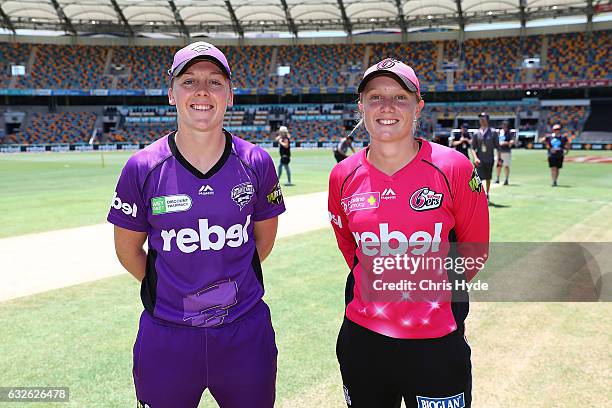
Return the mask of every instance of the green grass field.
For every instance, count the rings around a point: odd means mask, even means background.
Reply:
[[[71,402],[46,406],[93,407],[127,407],[135,404],[131,371],[131,352],[141,309],[138,284],[128,274],[0,303],[0,386],[70,386]],[[474,303],[467,325],[474,366],[474,408],[610,406],[612,303]],[[266,300],[270,305],[279,348],[278,407],[296,408],[318,406],[322,408],[344,407],[340,378],[335,357],[335,339],[343,314],[343,292],[347,272],[330,230],[321,230],[278,240],[271,256],[264,264]],[[579,242],[581,231],[600,231],[604,239],[612,228],[612,164],[567,163],[561,172],[560,187],[551,188],[544,151],[515,151],[510,186],[495,188],[491,195],[497,207],[491,207],[492,237],[495,241],[547,241],[568,235]],[[105,168],[101,167],[100,154],[24,154],[0,156],[0,203],[5,210],[0,214],[0,238],[103,222],[125,154],[105,154]],[[285,196],[326,190],[328,173],[334,162],[330,151],[296,151],[291,165],[296,186],[285,188]],[[207,394],[200,407],[217,406]],[[40,407],[46,404],[6,404],[6,406]],[[571,152],[576,156],[611,153]],[[304,261],[303,253],[317,254]]]

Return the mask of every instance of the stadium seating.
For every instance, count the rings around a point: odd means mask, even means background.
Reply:
[[[590,37],[585,33],[569,33],[550,35],[548,39],[549,43],[548,48],[546,65],[536,72],[536,80],[549,82],[588,79],[612,79],[612,72],[609,66],[612,36],[610,31],[594,31]]]
[[[355,45],[308,45],[284,46],[278,47],[277,65],[291,65],[291,73],[285,77],[285,87],[348,86],[348,71],[350,66],[355,65],[361,66],[364,56],[364,47]]]
[[[96,118],[95,114],[87,112],[63,112],[59,113],[33,113],[30,117],[28,126],[15,135],[9,135],[9,143],[30,144],[53,143],[87,143],[91,138]]]
[[[437,47],[435,42],[413,42],[400,44],[396,43],[376,44],[372,46],[372,52],[370,65],[386,58],[394,58],[406,63],[412,67],[417,75],[422,86],[425,85],[433,85],[446,81],[445,73],[436,71],[436,65]]]
[[[552,126],[557,123],[562,124],[562,133],[572,141],[578,138],[583,128],[589,112],[586,106],[552,106],[542,109],[542,114],[546,116],[546,121],[540,123],[540,136],[551,132]]]
[[[482,39],[470,39],[465,41],[464,46],[464,69],[458,72],[456,79],[457,84],[492,83],[507,83],[520,82],[520,72],[518,68],[520,67],[522,53],[520,47],[520,41],[519,37],[508,37],[506,38]]]
[[[11,64],[27,66],[32,47],[30,44],[18,43],[0,43],[0,86],[3,88],[8,88],[11,81]]]
[[[404,43],[307,45],[281,46],[222,46],[234,71],[234,86],[240,88],[276,88],[281,82],[285,88],[328,87],[355,85],[355,77],[365,69],[364,58],[369,47],[370,55],[369,64],[388,57],[393,57],[411,64],[424,85],[446,84],[446,74],[438,64],[456,63],[458,68],[453,80],[455,85],[521,82],[524,78],[521,68],[522,58],[541,56],[544,41],[547,41],[547,53],[542,60],[542,67],[535,70],[534,81],[553,82],[573,80],[612,79],[612,72],[607,65],[612,45],[612,30],[588,33],[570,33],[530,36],[523,39],[519,37],[481,38],[466,40],[461,49],[457,41],[420,41]],[[0,43],[1,68],[0,80],[5,88],[11,83],[9,64],[17,62],[27,65],[31,59],[32,66],[25,76],[13,81],[17,88],[71,89],[113,88],[122,89],[165,88],[168,84],[166,71],[178,47],[158,46],[98,46]],[[280,80],[274,72],[279,65],[290,65],[291,73]]]
[[[19,78],[16,84],[16,88],[75,89],[109,88],[111,84],[111,78],[103,76],[106,56],[108,51],[106,47],[97,46],[61,45],[40,44],[32,47],[31,51],[35,52],[34,64],[31,71],[24,76]]]

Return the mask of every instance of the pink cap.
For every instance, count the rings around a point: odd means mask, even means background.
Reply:
[[[420,99],[420,87],[418,79],[413,69],[409,66],[397,60],[390,58],[388,58],[381,61],[367,69],[358,87],[358,92],[361,93],[369,80],[382,75],[388,75],[394,77],[404,88],[410,92],[416,92]]]
[[[210,43],[200,41],[190,44],[176,52],[174,56],[172,68],[167,71],[169,76],[174,77],[180,76],[188,64],[195,59],[200,60],[207,60],[212,62],[219,66],[226,75],[231,79],[231,71],[227,60],[224,54],[220,50]]]

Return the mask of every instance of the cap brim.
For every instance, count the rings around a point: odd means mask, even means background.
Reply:
[[[362,79],[359,85],[358,89],[358,93],[361,93],[369,81],[374,78],[380,76],[388,76],[392,77],[398,81],[407,91],[411,92],[418,93],[418,90],[415,84],[413,83],[407,78],[397,74],[394,72],[386,70],[378,70],[372,72]]]
[[[173,72],[172,77],[177,77],[183,74],[186,68],[187,68],[194,63],[201,61],[209,61],[217,65],[226,76],[231,79],[231,77],[229,73],[223,64],[216,58],[212,56],[206,55],[200,55],[185,61],[180,64],[175,68]]]

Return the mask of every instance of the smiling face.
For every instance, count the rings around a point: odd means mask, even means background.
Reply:
[[[365,126],[370,136],[372,141],[391,142],[413,136],[413,130],[414,120],[419,117],[420,112],[424,105],[423,100],[417,101],[417,95],[408,91],[395,79],[389,76],[378,76],[369,81],[360,95],[360,100],[358,104],[359,109],[363,116]]]
[[[172,84],[168,91],[169,103],[176,106],[179,129],[185,132],[216,132],[221,130],[225,113],[227,108],[233,106],[233,91],[229,80],[217,65],[209,61],[198,61],[187,67],[181,75],[173,79]]]

